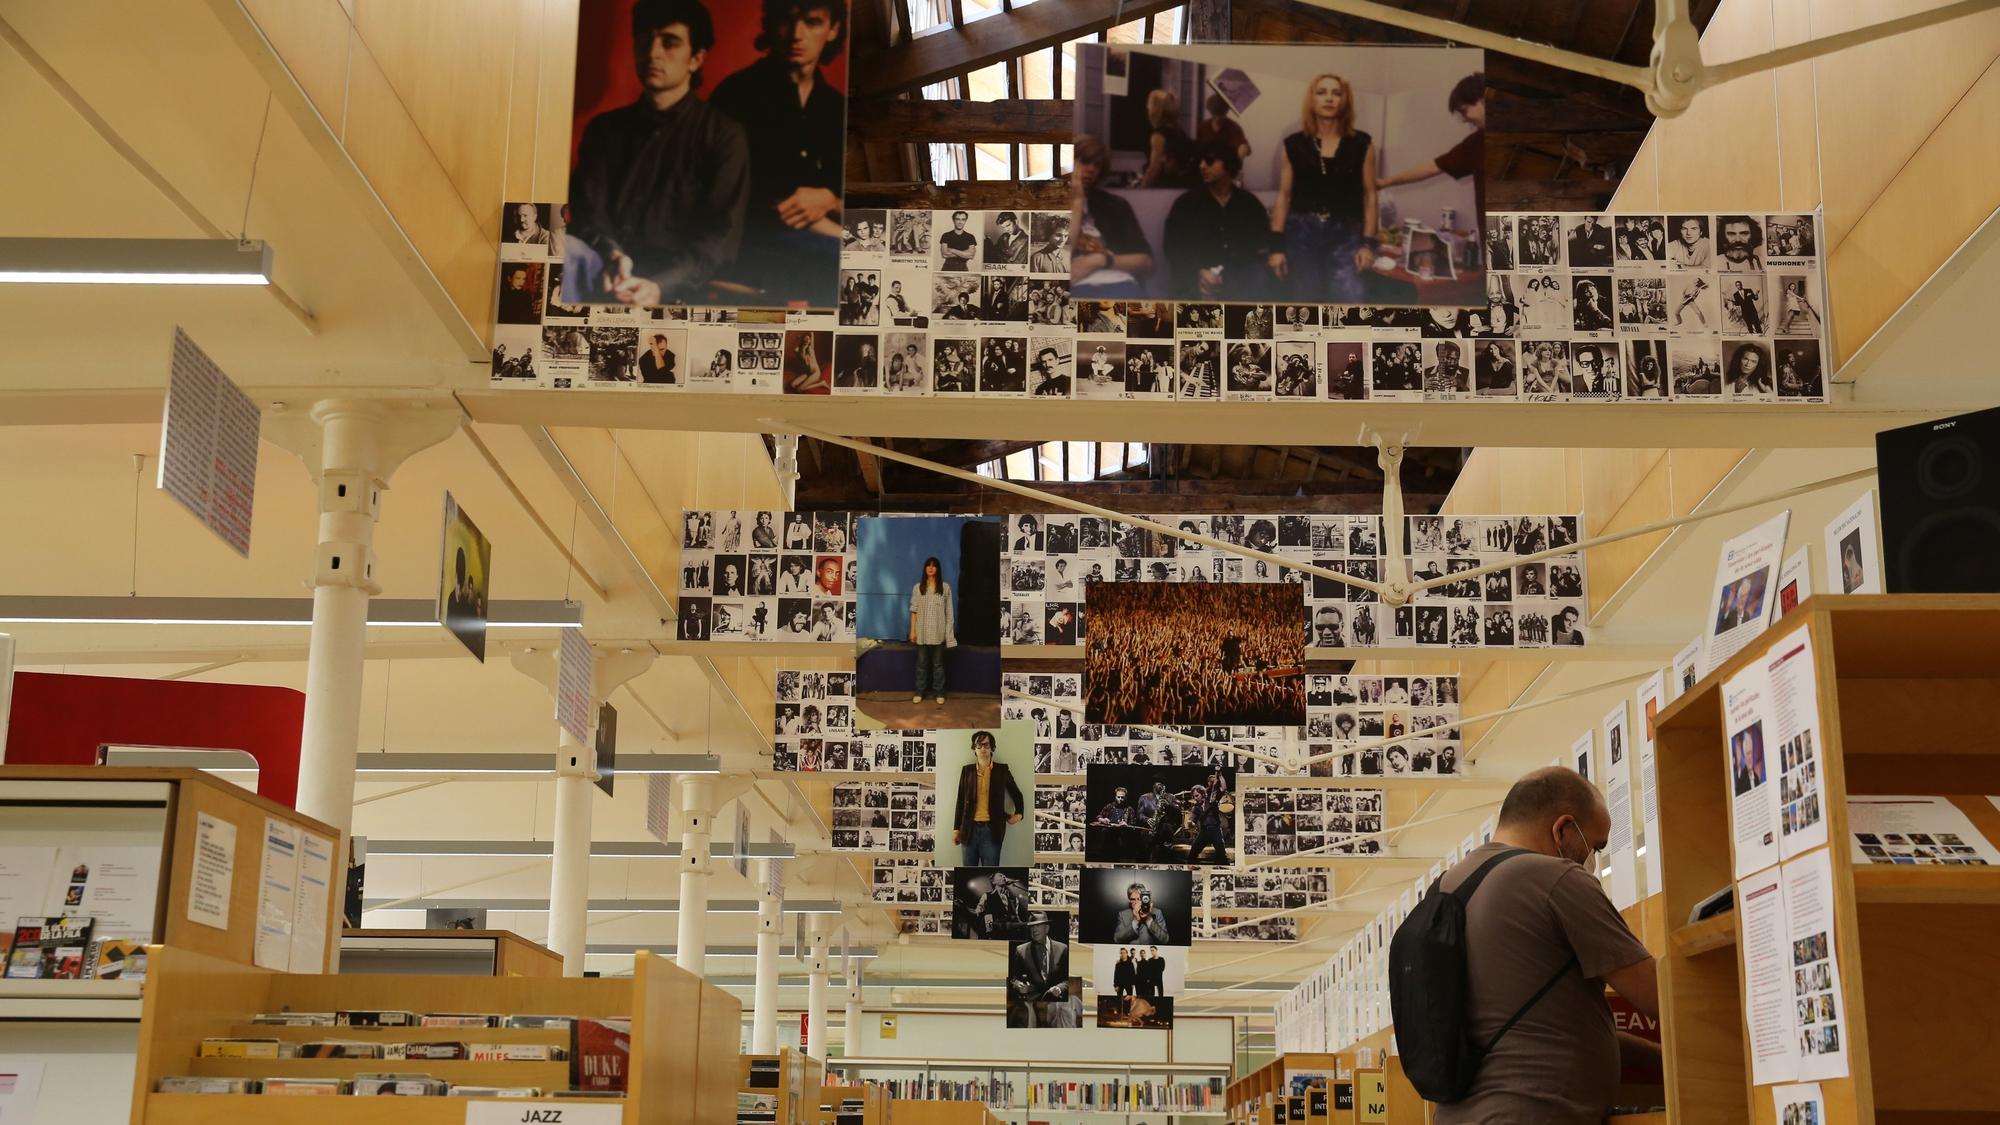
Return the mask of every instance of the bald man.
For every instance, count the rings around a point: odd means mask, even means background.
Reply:
[[[1599,884],[1597,856],[1606,846],[1612,823],[1603,796],[1574,770],[1548,766],[1518,779],[1503,802],[1494,838],[1446,873],[1441,887],[1450,892],[1483,864],[1501,854],[1515,853],[1493,868],[1467,904],[1468,1029],[1472,1043],[1492,1046],[1467,1097],[1437,1108],[1435,1125],[1595,1125],[1604,1119],[1618,1089],[1622,1053],[1657,1055],[1657,1047],[1616,1031],[1604,991],[1607,984],[1648,1017],[1659,1016],[1654,959],[1621,919]],[[1518,1011],[1519,1019],[1502,1035],[1502,1029]]]

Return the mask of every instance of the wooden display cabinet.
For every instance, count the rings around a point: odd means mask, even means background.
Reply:
[[[1775,647],[1809,636],[1813,644],[1822,745],[1819,749],[1833,872],[1834,942],[1841,980],[1850,1074],[1821,1082],[1830,1125],[2000,1122],[2000,1068],[1982,1063],[2000,1034],[2000,959],[1992,945],[2000,927],[2000,867],[1854,865],[1849,858],[1848,796],[1873,794],[1948,796],[1992,842],[2000,842],[2000,812],[1985,795],[2000,794],[2000,596],[1873,595],[1812,597],[1664,710],[1656,722],[1666,952],[1660,970],[1669,1119],[1690,1125],[1773,1125],[1776,1114],[1769,1087],[1754,1086],[1745,1026],[1738,911],[1688,924],[1694,904],[1735,882],[1722,683]]]
[[[343,931],[341,969],[345,973],[402,973],[560,978],[564,975],[561,957],[553,951],[507,930],[433,929],[368,929],[350,928]]]
[[[791,1047],[783,1047],[774,1055],[741,1055],[735,1071],[737,1091],[745,1093],[776,1094],[778,1101],[775,1125],[812,1125],[820,1120],[820,1092],[823,1086],[824,1067],[821,1061]],[[775,1059],[778,1064],[779,1085],[775,1088],[752,1088],[749,1083],[753,1063]]]
[[[638,953],[631,978],[568,978],[280,974],[168,947],[153,947],[145,995],[131,1125],[316,1125],[337,1122],[427,1125],[464,1122],[467,1099],[458,1097],[395,1099],[156,1093],[157,1080],[170,1075],[269,1077],[350,1076],[359,1072],[422,1072],[453,1083],[531,1085],[558,1092],[568,1086],[568,1062],[409,1061],[374,1059],[226,1059],[197,1057],[200,1041],[209,1037],[252,1037],[288,1040],[467,1041],[569,1044],[566,1029],[279,1027],[252,1024],[258,1012],[360,1009],[632,1019],[630,1068],[623,1117],[626,1124],[733,1121],[739,1070],[741,1005],[725,992],[645,951]],[[601,1104],[612,1100],[550,1097],[509,1101],[522,1107]]]

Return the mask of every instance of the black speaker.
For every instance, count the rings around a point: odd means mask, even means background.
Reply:
[[[1884,555],[1884,589],[1892,593],[2000,593],[2000,407],[1942,420],[1877,433],[1877,448]]]

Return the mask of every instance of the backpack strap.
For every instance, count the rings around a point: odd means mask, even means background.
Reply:
[[[1454,890],[1449,893],[1460,900],[1461,905],[1468,901],[1491,871],[1502,863],[1517,856],[1530,854],[1527,849],[1511,848],[1500,852],[1485,861]]]

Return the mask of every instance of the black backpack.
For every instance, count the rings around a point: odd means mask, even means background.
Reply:
[[[1466,963],[1466,904],[1489,873],[1501,863],[1529,852],[1511,848],[1484,861],[1455,891],[1443,892],[1440,878],[1396,930],[1389,948],[1389,987],[1396,1044],[1405,1074],[1420,1095],[1434,1103],[1454,1103],[1470,1092],[1484,1058],[1495,1045],[1576,963],[1574,957],[1529,998],[1484,1046],[1472,1042],[1468,1021],[1469,991]]]

